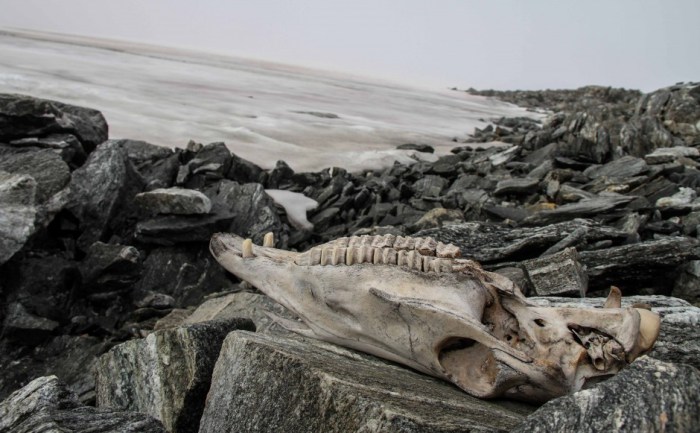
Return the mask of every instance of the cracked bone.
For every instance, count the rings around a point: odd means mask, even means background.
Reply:
[[[300,253],[279,250],[268,246],[257,246],[235,235],[219,233],[211,237],[210,250],[219,263],[241,279],[248,282],[301,318],[291,329],[301,334],[372,354],[452,382],[468,393],[481,398],[507,397],[530,401],[543,401],[582,389],[585,385],[615,373],[652,347],[658,335],[660,320],[656,313],[632,307],[620,308],[618,291],[613,289],[605,308],[595,310],[563,307],[539,307],[529,302],[512,282],[501,275],[484,271],[476,262],[460,258],[455,246],[437,244],[431,239],[373,236],[342,238]]]

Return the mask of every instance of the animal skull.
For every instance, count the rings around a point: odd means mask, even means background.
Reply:
[[[250,283],[298,316],[302,322],[276,318],[284,326],[301,334],[362,351],[403,364],[417,370],[452,382],[468,393],[481,398],[506,397],[532,401],[542,401],[581,389],[585,384],[613,374],[652,347],[658,335],[660,318],[646,309],[621,308],[619,289],[613,288],[604,309],[540,307],[530,304],[513,282],[498,274],[485,271],[475,262],[461,258],[457,246],[435,242],[432,238],[396,237],[392,235],[342,238],[300,253],[275,249],[270,232],[261,247],[232,234],[215,234],[210,241],[210,250],[219,263],[241,279]]]

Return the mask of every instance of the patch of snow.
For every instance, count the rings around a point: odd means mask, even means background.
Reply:
[[[307,211],[315,209],[318,205],[316,201],[300,193],[284,190],[268,189],[264,191],[278,204],[284,208],[290,223],[296,228],[300,230],[313,230],[313,224],[309,222],[306,215]]]

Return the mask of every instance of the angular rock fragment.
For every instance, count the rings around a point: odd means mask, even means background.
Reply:
[[[175,180],[176,175],[180,166],[179,156],[179,152],[175,152],[169,148],[155,145],[142,141],[128,140],[117,140],[125,150],[129,159],[145,182],[145,190],[149,191],[160,188],[168,188],[172,186]]]
[[[633,177],[643,173],[648,169],[648,167],[644,159],[639,158],[632,156],[624,156],[601,166],[592,166],[585,170],[583,173],[593,180],[602,177],[624,178]]]
[[[681,157],[692,158],[700,158],[700,152],[697,148],[681,146],[675,146],[677,147],[663,148],[658,148],[644,157],[645,161],[649,164],[661,164],[675,161],[676,160]]]
[[[0,404],[0,432],[76,432],[113,433],[131,432],[152,433],[167,433],[161,423],[145,414],[82,406],[71,392],[54,376],[44,376],[36,379],[15,392]]]
[[[87,155],[81,143],[75,135],[59,133],[41,137],[31,137],[10,141],[10,146],[20,149],[33,148],[50,149],[58,153],[63,160],[67,163],[72,170],[80,166],[85,162]]]
[[[524,418],[520,413],[495,404],[471,397],[446,384],[408,370],[334,346],[307,340],[289,339],[279,336],[234,332],[225,339],[212,379],[212,384],[200,425],[200,433],[291,431],[298,432],[347,432],[352,431],[375,432],[454,432],[458,431],[493,432],[512,429]]]
[[[41,150],[4,155],[0,160],[0,171],[4,171],[15,174],[25,174],[33,177],[37,184],[36,193],[36,199],[37,203],[41,203],[46,202],[49,198],[65,188],[69,182],[71,177],[68,165],[64,162],[58,154],[51,150]]]
[[[35,225],[37,210],[35,206],[35,200],[37,183],[30,175],[15,175],[0,171],[0,264],[5,262],[21,249],[35,230]]]
[[[80,264],[83,285],[89,292],[117,290],[130,287],[139,277],[141,273],[141,255],[135,247],[122,245],[106,244],[99,241],[90,246],[84,259]]]
[[[663,362],[644,356],[634,362],[616,376],[592,388],[550,401],[533,413],[512,432],[524,433],[553,432],[575,432],[588,433],[608,431],[633,433],[640,432],[694,432],[700,424],[700,412],[697,405],[700,400],[700,374],[697,369],[686,365]]]
[[[518,194],[527,194],[535,192],[537,189],[539,184],[539,180],[535,178],[513,178],[509,179],[506,179],[499,181],[494,192],[495,195]]]
[[[161,214],[194,215],[210,213],[212,205],[210,199],[202,193],[195,190],[179,188],[159,188],[149,191],[140,193],[136,195],[134,200],[136,204],[144,214],[152,215]]]
[[[577,202],[563,205],[552,210],[546,210],[540,211],[526,218],[523,223],[529,225],[543,225],[571,219],[595,216],[610,211],[628,203],[636,198],[622,195],[610,195],[608,196],[598,196],[594,198],[584,199]]]
[[[579,295],[583,297],[587,291],[588,283],[588,279],[585,267],[579,263],[579,257],[575,248],[567,248],[563,251],[539,258],[523,261],[522,265],[533,288],[537,296],[566,295]]]
[[[14,302],[7,306],[6,314],[3,326],[3,330],[9,338],[20,342],[24,344],[33,345],[37,344],[51,335],[53,331],[59,327],[59,323],[52,320],[37,316],[32,314],[26,310],[23,305],[18,302]]]
[[[169,432],[180,433],[197,431],[207,392],[210,386],[211,376],[223,339],[230,332],[236,329],[255,330],[253,323],[245,319],[233,319],[225,321],[213,321],[154,332],[144,339],[131,340],[115,347],[98,360],[96,389],[98,407],[132,411],[145,413],[161,421]]]

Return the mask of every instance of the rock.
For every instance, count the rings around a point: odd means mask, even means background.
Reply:
[[[517,156],[521,148],[518,146],[513,146],[501,152],[496,153],[490,156],[489,160],[494,167],[496,167],[506,163],[510,161]]]
[[[71,198],[67,208],[79,221],[81,234],[78,240],[78,245],[84,250],[97,241],[105,241],[113,234],[126,230],[125,223],[134,213],[132,202],[135,195],[142,190],[143,186],[142,180],[128,159],[127,154],[118,141],[107,141],[98,147],[88,158],[85,164],[74,172],[70,183],[71,193]]]
[[[5,155],[0,160],[0,171],[4,171],[15,174],[25,174],[33,177],[36,182],[36,203],[45,203],[49,198],[65,188],[68,184],[71,178],[69,167],[61,158],[58,154],[51,150],[39,150],[37,151],[20,153]]]
[[[442,227],[448,225],[452,225],[462,223],[464,222],[464,217],[461,211],[453,209],[435,208],[427,212],[417,221],[410,227],[414,231]]]
[[[578,254],[575,248],[568,248],[563,251],[535,259],[527,260],[521,263],[524,269],[531,285],[534,289],[536,296],[567,295],[577,295],[583,297],[587,291],[588,285],[588,279],[585,267],[580,264]]]
[[[313,225],[315,232],[321,232],[326,230],[332,225],[333,221],[340,211],[340,209],[336,207],[329,207],[315,214],[311,217],[310,222]]]
[[[269,314],[292,320],[296,320],[295,316],[286,309],[265,295],[257,293],[245,292],[239,292],[209,299],[203,303],[189,316],[182,322],[188,324],[201,323],[213,320],[228,320],[234,318],[245,318],[253,321],[257,332],[283,334],[291,333],[277,324],[270,318]]]
[[[404,144],[399,145],[395,148],[402,150],[415,150],[419,152],[430,153],[434,153],[434,149],[431,145],[426,144],[406,143]]]
[[[83,406],[76,399],[55,376],[44,376],[36,379],[0,403],[0,432],[78,432],[111,433],[131,432],[154,433],[167,433],[161,423],[146,415],[138,413],[126,412]]]
[[[495,195],[518,194],[529,194],[535,192],[537,189],[539,184],[539,180],[535,178],[512,178],[502,180],[497,183],[494,193]]]
[[[257,165],[235,154],[231,153],[231,165],[228,172],[226,174],[226,178],[242,184],[249,183],[262,183],[261,175],[263,174],[263,170]]]
[[[584,171],[585,175],[592,179],[596,179],[602,177],[625,178],[633,177],[648,171],[648,166],[644,159],[639,158],[632,156],[624,156],[601,166],[591,166]]]
[[[31,137],[10,141],[8,145],[20,149],[31,148],[50,149],[58,153],[63,160],[67,163],[72,170],[79,167],[85,162],[87,155],[81,143],[75,135],[71,134],[52,134],[41,137]]]
[[[668,197],[662,197],[657,200],[655,204],[657,208],[670,209],[683,209],[690,208],[692,202],[696,199],[697,195],[696,191],[691,188],[681,187],[678,192]]]
[[[199,304],[204,296],[209,293],[231,290],[237,287],[223,268],[213,258],[209,252],[207,244],[176,247],[161,247],[153,249],[146,258],[143,264],[143,273],[141,279],[133,285],[135,292],[144,295],[153,292],[162,293],[171,296],[175,299],[175,306],[180,307]]]
[[[176,178],[177,185],[184,185],[189,188],[201,188],[224,178],[224,175],[230,170],[231,162],[231,153],[223,142],[217,142],[208,144],[199,149],[191,160],[181,167]]]
[[[444,178],[434,175],[426,175],[418,180],[413,184],[413,188],[417,197],[438,197],[446,186],[447,182]]]
[[[37,183],[30,175],[15,175],[0,171],[0,264],[5,262],[21,249],[35,230],[35,223],[37,212],[35,201]]]
[[[211,211],[212,205],[210,199],[205,195],[199,191],[174,187],[176,188],[160,188],[145,192],[140,193],[135,196],[134,203],[143,213],[148,215],[165,214],[190,215],[201,214],[207,214]]]
[[[99,359],[96,374],[97,407],[102,408],[111,408],[148,414],[161,421],[169,432],[178,433],[197,431],[205,401],[210,387],[211,375],[224,337],[234,329],[255,330],[253,323],[244,319],[234,319],[226,321],[214,321],[154,332],[144,339],[130,340],[115,347]]]
[[[521,290],[525,295],[529,295],[531,292],[530,282],[524,270],[521,267],[509,266],[494,270],[494,272],[506,277],[516,284]]]
[[[681,157],[692,158],[700,158],[700,151],[696,148],[692,147],[678,146],[677,147],[663,148],[658,148],[644,157],[645,161],[649,164],[660,164],[672,162]]]
[[[6,316],[3,325],[3,332],[10,338],[23,344],[34,345],[46,339],[59,327],[58,323],[52,320],[36,316],[28,312],[20,302],[15,302],[8,305],[6,312]]]
[[[520,413],[495,404],[477,399],[447,384],[405,369],[331,345],[310,341],[236,331],[225,339],[212,378],[212,385],[200,425],[200,433],[289,431],[294,432],[347,432],[351,431],[374,432],[454,432],[458,431],[491,432],[508,430],[516,426],[524,417]]]
[[[635,197],[620,195],[612,195],[608,196],[598,196],[594,198],[580,200],[580,201],[563,205],[551,210],[545,210],[539,211],[528,217],[523,222],[523,224],[530,225],[543,225],[576,218],[583,218],[591,216],[596,216],[615,209],[632,201]]]
[[[485,205],[481,208],[486,215],[493,217],[503,220],[508,220],[518,222],[520,222],[532,213],[525,209],[518,207],[495,206],[489,205]]]
[[[270,171],[267,181],[266,185],[268,189],[290,189],[288,188],[292,183],[292,179],[295,173],[293,169],[285,162],[280,160],[276,162],[276,165],[274,169]]]
[[[135,237],[139,242],[165,246],[172,246],[177,244],[195,242],[206,243],[213,233],[229,231],[235,218],[231,213],[216,213],[202,216],[196,215],[161,215],[139,222],[136,226]]]
[[[108,244],[97,242],[90,246],[86,256],[80,264],[80,269],[82,276],[82,284],[86,292],[109,291],[129,288],[139,279],[142,270],[141,266],[142,258],[136,247]]]
[[[622,128],[620,132],[620,144],[623,150],[631,155],[642,157],[650,153],[657,148],[664,148],[673,147],[677,144],[682,144],[682,142],[676,141],[671,133],[667,130],[659,119],[646,115],[632,117]]]
[[[40,137],[55,133],[65,133],[74,134],[82,143],[86,151],[90,152],[98,145],[106,140],[108,135],[108,129],[106,121],[99,111],[24,95],[8,94],[0,94],[0,142],[6,142],[27,137]]]
[[[700,396],[700,373],[694,367],[663,362],[647,357],[641,357],[614,377],[590,389],[582,391],[550,401],[533,413],[512,432],[534,433],[541,432],[635,432],[694,432],[700,424],[700,412],[697,407]]]
[[[677,276],[673,286],[672,295],[690,302],[697,305],[700,305],[700,260],[691,260],[679,267]]]
[[[179,158],[180,154],[167,147],[157,146],[143,141],[131,140],[117,140],[127,153],[128,158],[144,181],[146,191],[149,191],[160,188],[168,188],[172,186],[180,166],[180,162]]]
[[[452,177],[456,175],[460,164],[462,159],[459,155],[449,154],[440,157],[437,161],[432,164],[431,171],[436,174],[447,177]]]

